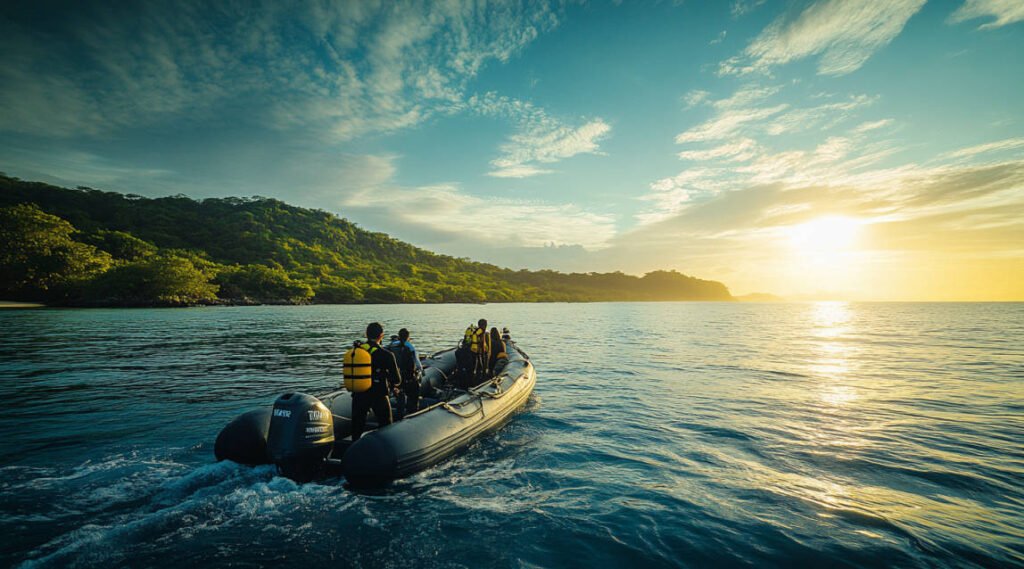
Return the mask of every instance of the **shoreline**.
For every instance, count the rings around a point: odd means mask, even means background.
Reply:
[[[144,309],[159,308],[173,309],[178,308],[283,306],[358,306],[381,305],[406,305],[410,306],[431,305],[475,305],[498,304],[583,304],[629,302],[641,303],[664,302],[711,302],[736,303],[736,299],[679,299],[677,300],[590,300],[522,301],[464,302],[392,302],[388,303],[372,302],[328,303],[307,302],[303,303],[277,302],[229,301],[183,304],[157,303],[66,303],[46,304],[38,302],[6,301],[0,299],[0,308],[22,309],[37,308],[91,309],[108,309],[112,308],[133,309]]]
[[[6,300],[0,300],[0,309],[23,309],[46,308],[50,306],[48,305],[36,302],[8,301]]]
[[[689,300],[600,300],[578,301],[519,301],[423,303],[298,303],[276,302],[259,303],[255,302],[227,302],[184,304],[137,303],[133,304],[46,304],[38,302],[29,302],[0,300],[0,310],[39,309],[43,308],[54,309],[173,309],[196,308],[285,306],[301,307],[320,306],[365,306],[384,305],[421,306],[509,304],[589,304],[612,303],[713,303],[754,305],[759,304],[809,304],[838,302],[845,303],[884,304],[888,303],[899,304],[909,303],[920,304],[993,304],[1020,303],[1024,300],[934,300],[912,301],[901,300],[883,301],[846,301],[824,300],[802,300],[745,301],[736,299],[691,299]]]

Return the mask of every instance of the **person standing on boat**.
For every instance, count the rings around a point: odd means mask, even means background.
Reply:
[[[371,386],[367,391],[352,393],[352,442],[359,439],[365,427],[366,418],[369,410],[373,409],[379,428],[392,424],[392,412],[389,398],[390,392],[401,384],[401,375],[393,354],[380,346],[384,331],[381,323],[373,322],[367,326],[366,332],[367,342],[362,344],[362,348],[368,351],[371,357]]]
[[[400,419],[419,410],[420,388],[420,378],[424,370],[415,347],[409,340],[410,336],[408,329],[402,328],[393,342],[387,348],[394,354],[402,380],[400,391],[397,397],[398,406],[397,413]]]
[[[476,363],[474,373],[474,385],[486,378],[488,373],[488,364],[490,356],[490,337],[487,331],[487,319],[480,319],[476,327],[470,326],[466,331],[464,341],[468,345],[474,356]]]

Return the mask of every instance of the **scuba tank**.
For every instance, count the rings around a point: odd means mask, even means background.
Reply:
[[[357,341],[343,356],[343,372],[345,389],[353,393],[360,393],[368,391],[372,384],[372,356],[366,345]]]

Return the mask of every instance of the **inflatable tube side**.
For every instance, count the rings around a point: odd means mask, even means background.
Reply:
[[[215,456],[218,461],[229,460],[242,464],[249,465],[269,464],[271,462],[267,450],[267,440],[271,417],[271,409],[267,408],[247,412],[234,419],[219,433],[216,439],[214,449]]]
[[[406,454],[399,459],[396,469],[396,479],[430,467],[442,461],[462,449],[471,445],[474,440],[487,432],[495,430],[504,424],[510,417],[524,406],[529,398],[532,388],[524,389],[514,398],[497,408],[490,411],[485,419],[461,431],[453,436],[441,439],[432,444],[413,453]]]
[[[436,464],[469,445],[483,433],[497,428],[526,403],[535,385],[536,376],[532,364],[525,359],[517,358],[509,371],[515,374],[501,379],[501,391],[494,384],[485,384],[475,389],[476,393],[460,396],[446,405],[442,404],[384,428],[365,435],[345,452],[342,462],[342,472],[353,486],[361,487],[385,485],[393,480],[424,469]]]
[[[362,436],[344,455],[341,460],[341,469],[347,481],[354,487],[373,487],[394,479],[397,473],[397,455],[388,438],[381,436],[379,431],[374,431]],[[359,449],[355,452],[351,452],[355,448]]]

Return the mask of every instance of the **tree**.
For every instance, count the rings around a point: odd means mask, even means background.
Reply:
[[[112,301],[132,305],[157,305],[178,306],[212,302],[216,300],[218,286],[209,282],[209,276],[201,271],[187,258],[159,255],[130,262],[113,268],[94,280],[89,286],[87,299],[103,303]]]
[[[109,267],[111,263],[110,256],[90,245],[77,242],[71,238],[78,232],[70,223],[56,216],[45,213],[34,204],[21,204],[0,209],[0,292],[15,298],[37,300],[61,298],[69,295],[85,281]]]
[[[338,281],[329,281],[325,284],[320,285],[316,290],[314,301],[318,303],[339,304],[357,303],[364,300],[363,292],[359,287],[350,282],[336,280]]]
[[[154,254],[158,251],[157,247],[151,243],[140,239],[129,233],[118,231],[100,230],[91,234],[86,238],[87,242],[108,253],[115,259],[128,260],[134,260]]]
[[[214,281],[220,286],[220,297],[228,299],[250,299],[262,302],[282,302],[299,303],[308,302],[313,296],[313,289],[307,284],[293,280],[283,269],[251,264],[249,265],[228,267],[221,270]]]

